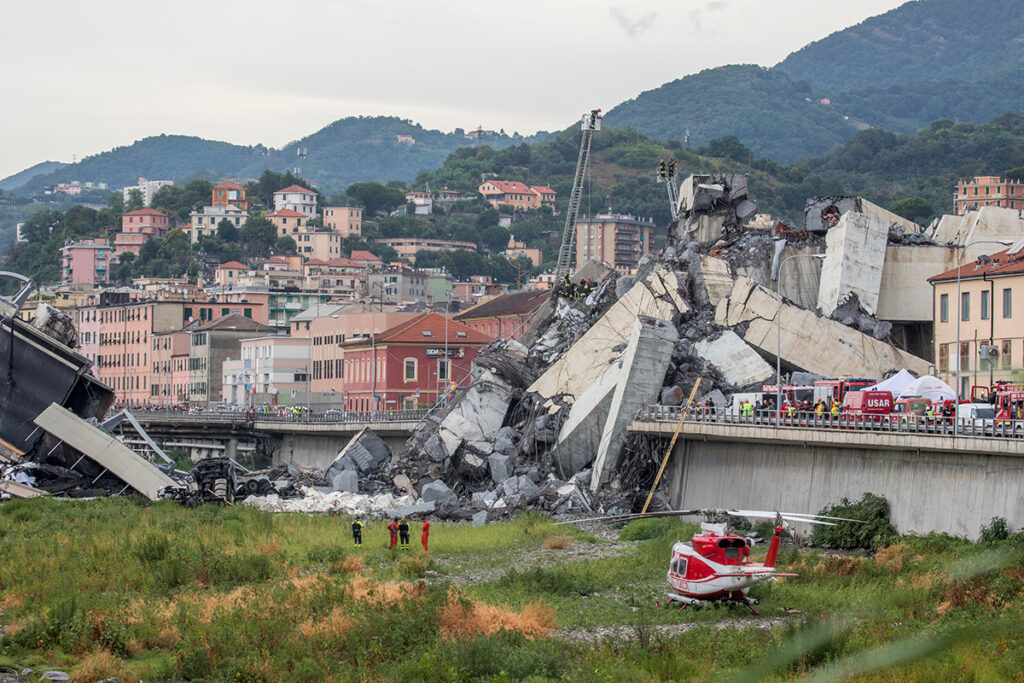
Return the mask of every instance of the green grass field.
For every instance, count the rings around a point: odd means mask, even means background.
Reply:
[[[613,543],[533,515],[482,527],[443,523],[432,524],[429,555],[418,549],[418,525],[410,551],[389,551],[383,522],[366,528],[363,548],[353,549],[346,518],[263,513],[243,506],[185,509],[173,503],[141,504],[124,498],[77,502],[41,499],[0,503],[0,607],[1,665],[69,671],[75,680],[94,681],[115,675],[123,680],[412,681],[665,681],[688,680],[1019,680],[1024,670],[1024,561],[1018,535],[1001,542],[977,543],[943,536],[905,537],[868,557],[783,548],[779,564],[800,576],[755,588],[759,617],[738,606],[679,611],[660,609],[670,544],[693,533],[693,526],[666,519],[635,522]]]

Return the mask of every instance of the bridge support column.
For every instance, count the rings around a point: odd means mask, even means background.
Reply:
[[[238,446],[238,439],[234,437],[230,437],[225,444],[224,456],[232,459],[237,460]]]

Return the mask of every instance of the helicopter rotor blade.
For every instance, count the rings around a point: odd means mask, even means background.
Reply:
[[[820,521],[825,519],[855,522],[862,523],[862,520],[858,520],[820,515],[813,515],[805,513],[795,513],[771,511],[741,510],[730,509],[722,512],[733,516],[772,519],[780,518],[811,524],[815,524],[834,525],[830,522]]]
[[[643,513],[634,513],[615,515],[601,516],[557,522],[553,525],[560,525],[573,524],[594,521],[614,522],[615,521],[632,521],[640,519],[660,517],[680,516],[704,514],[713,511],[705,509],[686,509],[682,510],[663,511]]]

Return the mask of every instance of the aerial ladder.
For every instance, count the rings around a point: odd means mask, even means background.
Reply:
[[[664,182],[666,186],[670,208],[671,217],[674,224],[678,219],[678,206],[679,202],[678,193],[678,187],[674,181],[676,166],[676,160],[671,158],[667,165],[663,158],[659,163],[658,176],[657,182]]]
[[[593,134],[601,129],[601,109],[595,109],[588,114],[584,114],[581,121],[582,136],[574,183],[569,198],[562,244],[559,253],[555,275],[555,284],[561,283],[572,267],[573,256],[575,251],[575,233],[576,221],[583,194],[583,185],[589,164],[591,143]]]

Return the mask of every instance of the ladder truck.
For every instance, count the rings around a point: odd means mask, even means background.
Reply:
[[[659,165],[657,182],[664,182],[666,186],[670,208],[671,217],[673,223],[678,221],[678,187],[674,181],[676,166],[676,160],[671,158],[667,165],[665,160],[661,159]]]
[[[575,225],[582,197],[583,183],[589,166],[591,142],[594,132],[601,130],[601,109],[595,109],[588,114],[584,114],[581,121],[582,135],[579,154],[573,187],[569,199],[563,236],[563,240],[559,253],[555,274],[555,285],[559,285],[571,269],[575,250]]]

